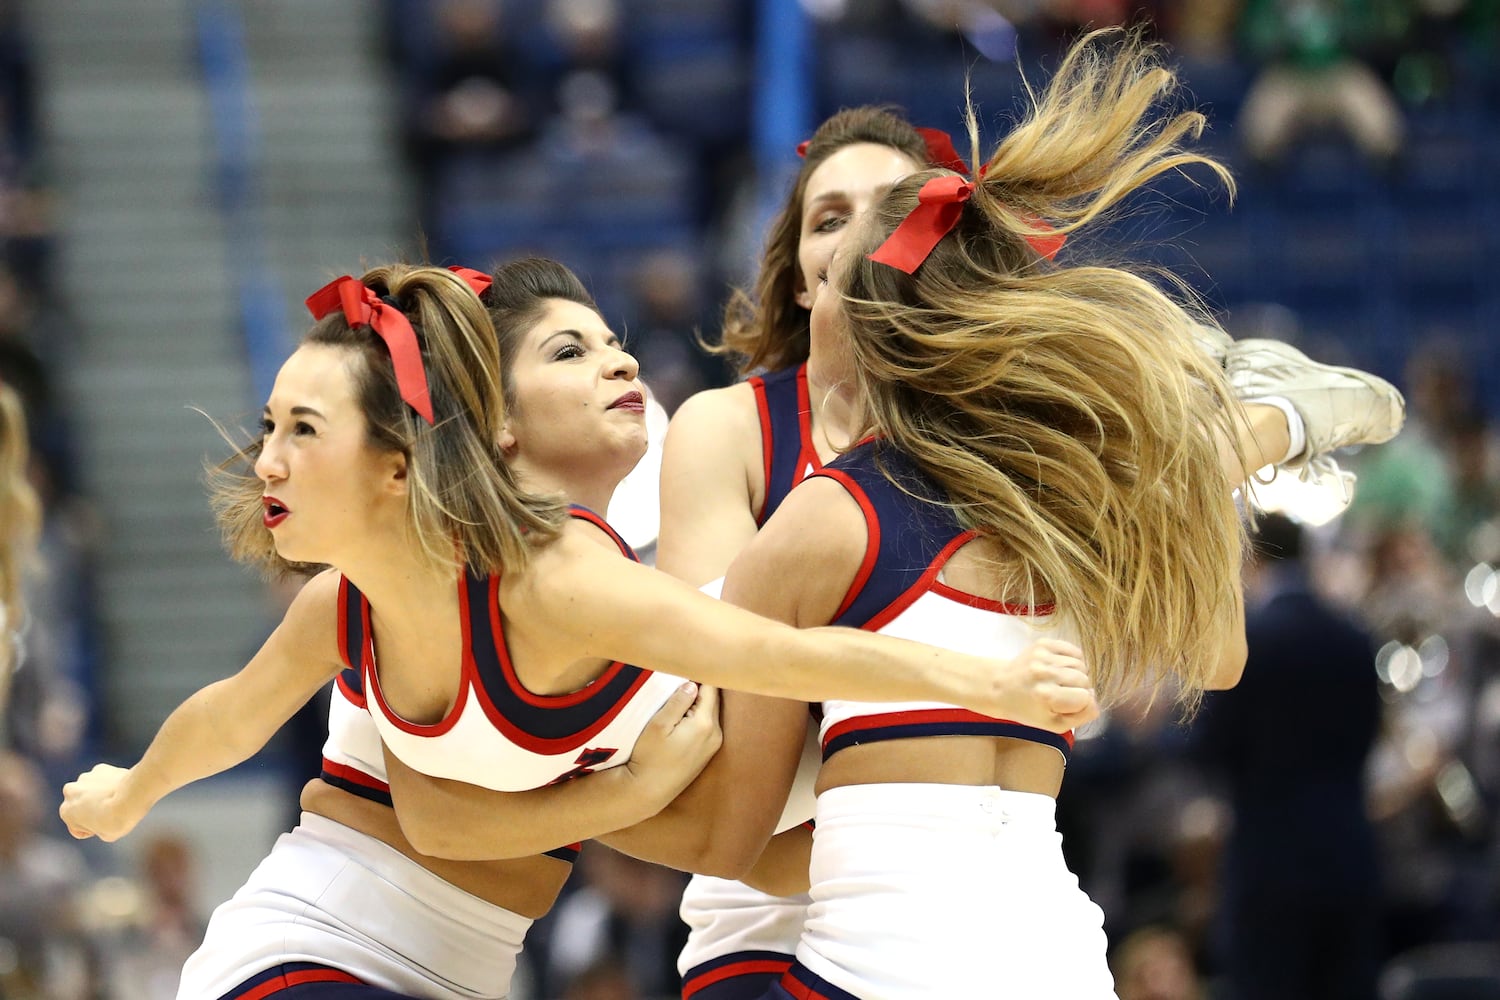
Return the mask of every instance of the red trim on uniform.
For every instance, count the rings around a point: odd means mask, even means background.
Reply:
[[[942,708],[891,712],[856,716],[831,726],[822,738],[825,745],[835,739],[853,732],[903,725],[1010,721],[987,716],[964,709],[950,708]]]
[[[590,740],[610,724],[653,674],[642,667],[636,680],[605,713],[587,727],[569,736],[551,739],[538,737],[519,728],[494,705],[477,682],[477,667],[473,666],[472,653],[466,646],[466,664],[475,671],[475,686],[479,703],[487,716],[507,739],[526,750],[545,755],[561,753],[576,749]],[[494,639],[504,677],[513,692],[527,704],[546,710],[567,708],[587,700],[613,679],[626,665],[620,661],[613,661],[600,676],[578,691],[554,696],[533,694],[522,685],[511,661],[500,618],[497,576],[489,580],[488,601]],[[465,618],[465,635],[469,626]]]
[[[867,544],[863,560],[834,617],[835,621],[846,612],[857,598],[868,581],[878,557],[881,535],[878,517],[866,494],[850,476],[838,469],[821,469],[817,475],[833,479],[840,484],[859,505],[863,513],[867,534]]]
[[[792,485],[795,486],[806,478],[802,471],[811,467],[811,472],[816,472],[824,466],[819,458],[812,435],[812,426],[810,396],[807,374],[807,362],[798,367],[796,378],[797,390],[797,412],[801,446]]]
[[[458,583],[461,622],[464,650],[458,691],[453,705],[443,718],[432,724],[413,723],[397,715],[386,702],[379,683],[375,658],[375,638],[370,623],[370,606],[367,599],[362,599],[361,609],[365,631],[366,668],[364,672],[366,689],[380,709],[384,717],[395,727],[405,733],[430,738],[442,736],[454,727],[462,714],[470,687],[469,662],[471,655],[467,649],[468,621],[467,597],[464,577],[460,574]]]
[[[606,520],[594,512],[580,507],[572,507],[569,512],[571,517],[592,524],[600,529],[620,548],[621,554],[634,560],[635,556],[634,552],[619,534],[608,524]]]
[[[324,756],[322,766],[322,770],[333,776],[363,787],[389,794],[390,788],[387,783],[367,773],[349,765],[335,762]]]
[[[298,971],[276,977],[261,984],[236,998],[236,1000],[260,1000],[273,994],[292,987],[310,983],[329,982],[364,985],[363,981],[348,973],[332,969],[314,969]]]
[[[782,975],[779,985],[795,1000],[832,1000],[826,996],[805,984],[791,974],[790,969]]]
[[[682,988],[682,999],[689,1000],[694,995],[710,986],[728,979],[743,976],[761,974],[785,974],[792,964],[792,959],[780,960],[754,959],[734,963],[715,968],[684,982]]]
[[[763,465],[763,493],[761,505],[754,515],[758,524],[764,515],[769,495],[773,461],[773,435],[768,401],[766,395],[764,379],[758,376],[747,381],[754,394],[761,434]]]
[[[589,699],[601,687],[610,682],[625,665],[622,661],[613,661],[599,676],[577,691],[556,695],[541,695],[529,691],[520,680],[512,662],[504,636],[500,613],[497,576],[490,579],[488,609],[504,676],[514,693],[524,702],[535,707],[551,710],[572,707]],[[464,630],[467,636],[467,619]]]
[[[354,668],[348,648],[347,619],[347,594],[349,583],[346,577],[341,575],[339,580],[337,610],[337,632],[339,653],[346,666]]]
[[[1055,610],[1055,604],[1026,605],[1001,602],[975,595],[956,589],[941,581],[934,580],[930,588],[933,593],[966,605],[980,609],[1013,616],[1044,616],[1052,614]]]
[[[356,691],[350,686],[342,671],[336,678],[336,684],[342,696],[352,704],[361,709],[368,708],[363,692]]]

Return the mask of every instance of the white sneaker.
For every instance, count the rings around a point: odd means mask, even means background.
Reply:
[[[1308,444],[1302,453],[1280,464],[1289,468],[1302,468],[1313,458],[1352,445],[1383,443],[1394,437],[1404,423],[1405,403],[1401,393],[1389,382],[1360,370],[1318,363],[1284,342],[1266,339],[1248,339],[1230,342],[1226,356],[1226,371],[1235,395],[1243,400],[1274,396],[1286,399],[1302,418]]]
[[[1249,500],[1262,512],[1283,514],[1306,526],[1320,526],[1340,515],[1350,506],[1354,497],[1356,479],[1355,474],[1341,468],[1332,456],[1324,454],[1313,457],[1298,469],[1284,471],[1270,465],[1257,473],[1248,490]]]
[[[1193,338],[1201,351],[1223,367],[1228,353],[1235,342],[1230,335],[1216,325],[1205,323],[1196,323]]]

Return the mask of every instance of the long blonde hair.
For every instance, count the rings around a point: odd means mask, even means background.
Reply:
[[[464,280],[444,268],[395,264],[367,270],[360,281],[395,305],[408,317],[421,345],[435,420],[431,426],[402,401],[387,348],[369,327],[352,328],[338,310],[313,325],[302,343],[339,347],[358,355],[354,393],[368,424],[370,445],[404,454],[408,462],[410,520],[417,539],[427,556],[439,564],[462,563],[478,574],[493,574],[525,567],[531,548],[556,538],[566,514],[560,499],[529,494],[520,488],[497,446],[506,413],[500,350],[486,308]],[[289,563],[277,556],[269,531],[263,526],[262,484],[251,470],[262,446],[258,438],[211,472],[212,500],[227,548],[236,559],[273,571],[305,572],[317,568]]]
[[[17,640],[24,618],[22,572],[32,561],[41,522],[40,502],[28,478],[29,452],[26,420],[20,397],[12,387],[0,382],[0,711],[5,707],[9,686],[9,681],[17,656]]]
[[[1026,241],[1045,232],[1044,219],[1064,233],[1094,222],[1155,176],[1181,166],[1202,165],[1233,189],[1223,166],[1180,145],[1203,127],[1200,114],[1153,111],[1174,89],[1173,75],[1157,63],[1154,49],[1137,34],[1107,29],[1080,38],[1015,129],[999,144],[954,228],[911,275],[867,258],[915,208],[922,184],[946,172],[929,170],[899,181],[840,250],[851,349],[871,431],[885,435],[941,484],[965,521],[1002,546],[1002,581],[1017,597],[1052,601],[1079,633],[1098,691],[1106,699],[1173,680],[1183,701],[1193,703],[1221,654],[1218,632],[1207,625],[1235,608],[1244,534],[1213,436],[1221,430],[1231,441],[1235,403],[1219,368],[1193,346],[1194,317],[1150,280],[1118,267],[1053,264]],[[977,152],[979,132],[971,109],[968,131]]]

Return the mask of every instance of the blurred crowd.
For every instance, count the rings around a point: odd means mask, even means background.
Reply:
[[[1059,806],[1069,861],[1107,917],[1120,1000],[1342,996],[1416,1000],[1422,984],[1457,966],[1500,974],[1500,451],[1492,423],[1500,403],[1493,339],[1500,303],[1482,280],[1486,231],[1413,278],[1433,283],[1409,294],[1368,266],[1344,288],[1290,273],[1278,287],[1240,245],[1290,231],[1246,226],[1201,241],[1199,288],[1237,336],[1282,336],[1331,361],[1343,357],[1396,378],[1408,395],[1409,426],[1393,444],[1349,459],[1361,478],[1354,507],[1331,525],[1299,531],[1268,518],[1247,588],[1252,657],[1241,689],[1208,697],[1190,721],[1166,705],[1119,706],[1079,742]],[[729,375],[694,344],[713,335],[727,287],[748,283],[758,249],[757,155],[751,137],[758,5],[748,0],[386,0],[389,70],[401,87],[404,147],[423,194],[418,213],[433,257],[477,264],[533,250],[557,256],[584,275],[667,407]],[[1330,164],[1366,202],[1417,215],[1437,196],[1446,236],[1500,216],[1500,0],[801,0],[812,26],[813,67],[808,126],[843,104],[897,102],[919,123],[957,129],[965,78],[992,123],[1030,73],[1082,26],[1150,20],[1211,112],[1209,140],[1244,178],[1243,214],[1262,227],[1300,216],[1319,187],[1307,164]],[[162,834],[125,852],[71,843],[54,818],[60,786],[99,743],[99,678],[108,661],[91,613],[93,523],[56,378],[68,342],[67,293],[49,280],[55,238],[32,51],[12,2],[0,2],[0,379],[23,395],[32,429],[33,479],[45,505],[41,568],[27,584],[28,621],[0,749],[0,998],[167,998],[207,919],[188,840]],[[681,876],[590,845],[564,898],[528,939],[518,997],[623,1000],[674,995]],[[1376,284],[1393,296],[1380,334],[1336,323]],[[301,778],[315,772],[321,717],[310,711],[286,789],[289,815]],[[1436,147],[1462,168],[1433,181],[1425,144],[1438,135]]]

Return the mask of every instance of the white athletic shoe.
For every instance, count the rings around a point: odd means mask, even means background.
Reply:
[[[1222,367],[1225,365],[1227,355],[1235,342],[1231,336],[1215,324],[1199,323],[1195,325],[1193,337],[1199,349]]]
[[[1329,453],[1345,446],[1382,443],[1394,437],[1404,423],[1405,403],[1400,391],[1386,381],[1363,371],[1318,363],[1284,342],[1255,338],[1231,342],[1226,349],[1225,368],[1236,396],[1244,400],[1276,396],[1287,400],[1303,420],[1307,444],[1302,453],[1280,463],[1280,467],[1296,473],[1295,479],[1273,476],[1270,482],[1263,481],[1253,491],[1257,506],[1267,510],[1279,510],[1309,525],[1323,524],[1347,509],[1354,496],[1355,475],[1341,468]]]
[[[1360,370],[1318,363],[1284,342],[1266,339],[1248,339],[1232,342],[1227,349],[1226,371],[1236,396],[1242,400],[1275,396],[1287,399],[1303,420],[1308,445],[1301,454],[1281,464],[1298,469],[1313,458],[1347,446],[1384,443],[1394,437],[1404,423],[1405,403],[1401,393],[1389,382]]]

